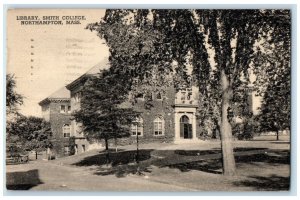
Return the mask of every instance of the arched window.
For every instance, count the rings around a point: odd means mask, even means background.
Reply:
[[[63,130],[63,136],[66,137],[70,137],[70,125],[68,124],[64,124],[62,128]]]
[[[180,123],[189,123],[189,118],[185,115],[183,115],[180,119]]]
[[[160,92],[159,91],[156,95],[156,99],[158,100],[162,100],[162,96]]]
[[[156,119],[155,117],[154,124],[154,135],[156,136],[163,135],[164,133],[164,119],[161,117],[157,117]]]
[[[140,117],[135,119],[131,125],[131,135],[134,136],[139,135],[137,136],[142,136],[143,134],[143,119]]]

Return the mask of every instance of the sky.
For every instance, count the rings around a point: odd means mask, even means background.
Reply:
[[[24,103],[20,108],[20,112],[25,115],[41,116],[41,109],[37,102],[39,102],[54,92],[77,78],[109,55],[108,49],[103,40],[100,39],[95,32],[85,29],[86,25],[90,23],[97,22],[104,16],[105,10],[101,9],[31,9],[15,9],[8,11],[7,20],[7,65],[6,72],[15,75],[17,86],[16,91],[25,97]],[[37,16],[38,21],[52,21],[47,25],[23,25],[33,20],[17,20],[20,19],[33,18],[30,16]],[[75,18],[80,19],[80,24],[67,24],[66,18],[71,19]],[[53,23],[59,23],[56,21],[62,21],[62,25]]]

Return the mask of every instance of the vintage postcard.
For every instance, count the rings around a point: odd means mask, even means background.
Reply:
[[[7,44],[6,83],[6,189],[10,191],[17,190],[48,191],[149,192],[258,191],[289,191],[291,172],[290,149],[291,121],[291,13],[288,9],[133,9],[8,9],[6,25]]]

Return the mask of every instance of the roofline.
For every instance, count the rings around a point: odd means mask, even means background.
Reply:
[[[67,85],[65,87],[69,90],[71,91],[75,86],[76,88],[76,85],[79,85],[77,84],[81,82],[86,80],[83,79],[86,79],[90,76],[92,76],[88,74],[84,74],[82,75]]]
[[[70,102],[70,98],[48,98],[48,97],[44,99],[38,103],[41,107],[42,106],[48,103],[58,101],[66,102]]]

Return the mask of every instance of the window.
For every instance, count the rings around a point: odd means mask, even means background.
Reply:
[[[153,100],[152,96],[152,92],[148,92],[145,96],[144,98],[147,100],[153,101],[151,100]]]
[[[61,105],[60,108],[60,113],[65,113],[66,111],[66,106],[65,105]]]
[[[139,135],[137,136],[142,136],[143,134],[143,120],[142,118],[138,118],[134,121],[133,122],[131,126],[131,135],[134,136]]]
[[[185,115],[183,115],[180,119],[180,123],[189,123],[189,118]]]
[[[65,138],[70,137],[70,126],[67,124],[66,123],[63,127],[63,135]]]
[[[81,94],[82,93],[78,92],[74,95],[74,98],[75,102],[79,103],[81,99]]]
[[[60,105],[60,113],[71,113],[71,106],[64,105]]]
[[[144,98],[144,94],[143,93],[139,93],[135,95],[136,100],[137,99],[139,99],[143,100]]]
[[[162,117],[157,117],[156,119],[155,117],[154,124],[154,135],[159,136],[159,135],[163,135],[164,133],[164,121]]]
[[[81,123],[75,121],[75,130],[76,134],[81,134],[82,132],[82,128]]]
[[[162,96],[160,92],[158,94],[157,92],[156,98],[157,100],[161,100],[162,98]]]
[[[68,106],[68,113],[71,113],[71,106]]]

